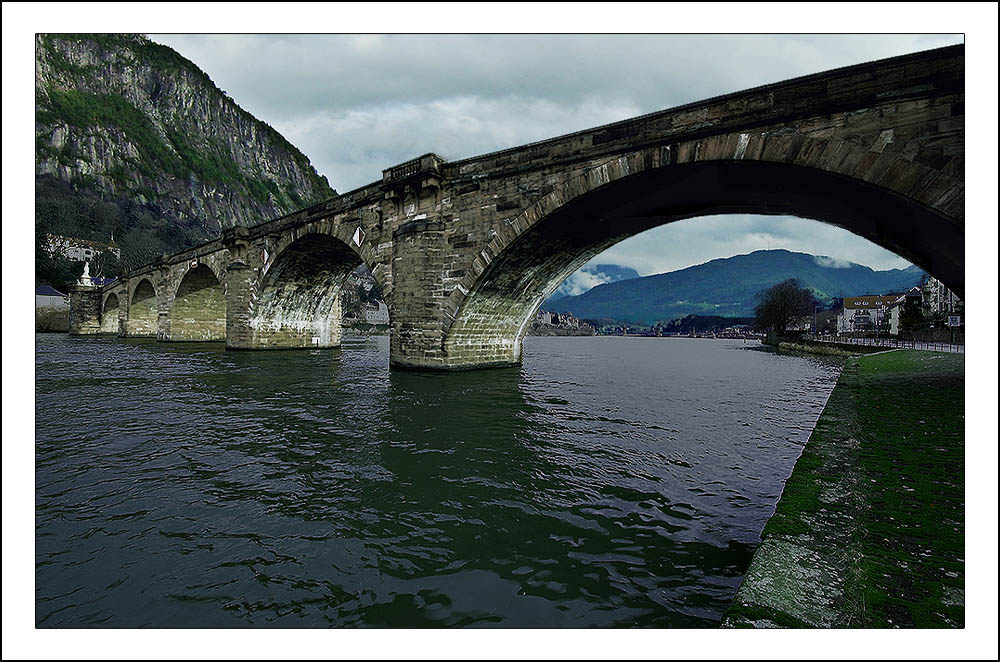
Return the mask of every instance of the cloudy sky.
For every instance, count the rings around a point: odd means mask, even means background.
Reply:
[[[959,35],[203,35],[154,34],[149,37],[173,48],[195,63],[245,109],[273,126],[306,154],[334,188],[342,193],[379,179],[383,169],[430,151],[453,160],[511,147],[722,94],[828,69],[963,42]],[[689,220],[658,228],[618,244],[591,262],[630,266],[645,276],[758,249],[783,248],[857,262],[878,269],[906,267],[908,262],[865,240],[837,228],[792,217],[733,215]]]

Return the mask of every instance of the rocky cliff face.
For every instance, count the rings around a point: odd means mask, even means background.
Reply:
[[[142,206],[160,224],[166,223],[183,236],[182,244],[192,244],[217,236],[221,228],[259,223],[336,195],[323,176],[319,176],[306,157],[268,125],[254,118],[214,85],[204,72],[174,51],[138,35],[40,35],[36,37],[36,180],[65,182],[79,195]],[[107,241],[106,233],[108,228],[90,227],[76,236]],[[55,190],[49,182],[43,189]]]

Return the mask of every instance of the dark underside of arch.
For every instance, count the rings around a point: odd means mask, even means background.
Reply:
[[[339,345],[340,340],[340,294],[346,278],[363,261],[352,249],[339,240],[325,235],[314,234],[299,238],[279,254],[265,276],[259,300],[251,321],[259,347],[323,347]]]

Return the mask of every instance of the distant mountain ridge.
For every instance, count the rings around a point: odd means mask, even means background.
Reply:
[[[546,309],[556,312],[569,312],[581,319],[611,319],[632,324],[649,324],[676,319],[690,314],[735,317],[752,317],[757,294],[768,287],[789,278],[797,278],[802,286],[810,288],[821,301],[830,302],[835,298],[902,291],[919,284],[926,274],[917,267],[879,271],[851,262],[785,250],[762,250],[748,254],[718,259],[676,271],[599,285],[583,294],[546,302]]]

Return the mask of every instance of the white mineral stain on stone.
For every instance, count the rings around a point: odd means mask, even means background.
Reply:
[[[843,580],[841,571],[817,552],[781,539],[768,539],[761,544],[754,556],[736,597],[736,604],[764,607],[787,615],[816,627],[842,627],[843,613],[838,604],[843,598]]]
[[[894,130],[890,128],[882,131],[870,149],[875,152],[882,153],[887,145],[892,143],[894,140]]]
[[[750,137],[748,133],[741,133],[738,138],[738,142],[734,156],[734,160],[742,160],[746,150],[748,143]]]

